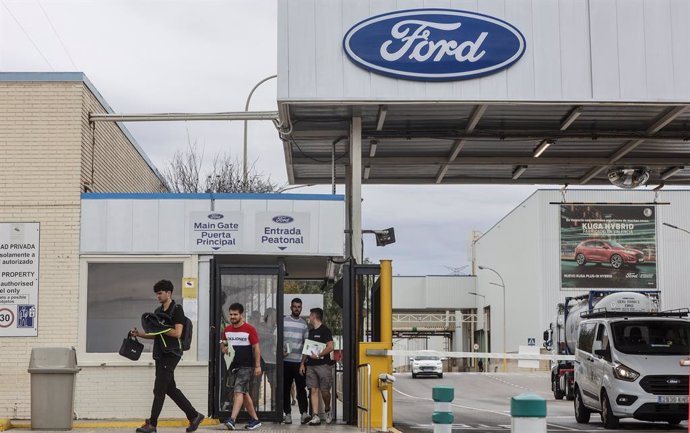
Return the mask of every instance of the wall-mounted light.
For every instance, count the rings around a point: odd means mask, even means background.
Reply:
[[[387,229],[381,230],[362,230],[362,233],[370,233],[375,235],[376,239],[376,246],[383,246],[394,243],[396,241],[394,228],[391,227]]]

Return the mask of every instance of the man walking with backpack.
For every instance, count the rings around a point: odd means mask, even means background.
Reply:
[[[184,328],[187,321],[182,306],[172,300],[173,284],[168,280],[161,280],[154,285],[153,290],[160,305],[154,313],[169,317],[173,328],[156,335],[149,335],[134,328],[130,331],[131,335],[148,339],[154,339],[153,356],[155,363],[154,399],[152,405],[150,418],[146,420],[145,424],[136,430],[139,433],[156,433],[157,423],[166,395],[170,397],[185,414],[190,423],[185,432],[190,433],[196,431],[198,427],[205,417],[195,409],[182,392],[176,386],[174,375],[174,371],[182,356],[183,348],[181,338],[185,332]]]

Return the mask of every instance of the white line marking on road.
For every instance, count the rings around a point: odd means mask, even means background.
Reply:
[[[498,411],[467,406],[450,403],[451,406],[460,408],[470,410],[489,413],[506,416],[510,417],[511,415],[506,411]],[[395,388],[394,387],[394,391],[395,391],[402,395],[413,399],[429,401],[434,401],[430,398],[427,398],[414,396],[403,392]],[[558,428],[571,431],[582,431],[575,428],[569,427],[551,423],[547,421],[547,425]],[[506,428],[510,429],[510,425]]]

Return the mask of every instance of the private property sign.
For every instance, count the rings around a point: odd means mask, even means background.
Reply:
[[[39,223],[0,223],[0,337],[13,336],[37,336],[37,316],[39,275],[39,239],[40,227]]]

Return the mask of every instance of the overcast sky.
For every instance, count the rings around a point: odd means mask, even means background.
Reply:
[[[172,1],[112,0],[0,0],[0,71],[83,71],[117,113],[242,111],[248,94],[255,83],[277,72],[276,34],[277,9],[275,0]],[[392,258],[395,275],[449,274],[468,263],[468,241],[472,230],[485,231],[536,189],[528,186],[397,186],[365,186],[363,192],[364,229],[395,227],[397,243],[384,247],[376,247],[373,238],[365,237],[365,256],[374,260]],[[240,159],[242,154],[242,122],[162,122],[158,123],[130,123],[126,126],[161,172],[176,150],[186,148],[188,137],[203,147],[207,156],[226,151]],[[271,122],[251,122],[249,129],[249,161],[256,161],[256,168],[281,185],[287,182],[282,145]],[[276,110],[276,81],[272,80],[262,85],[253,96],[249,110]],[[297,188],[296,193],[330,193],[330,186]]]

